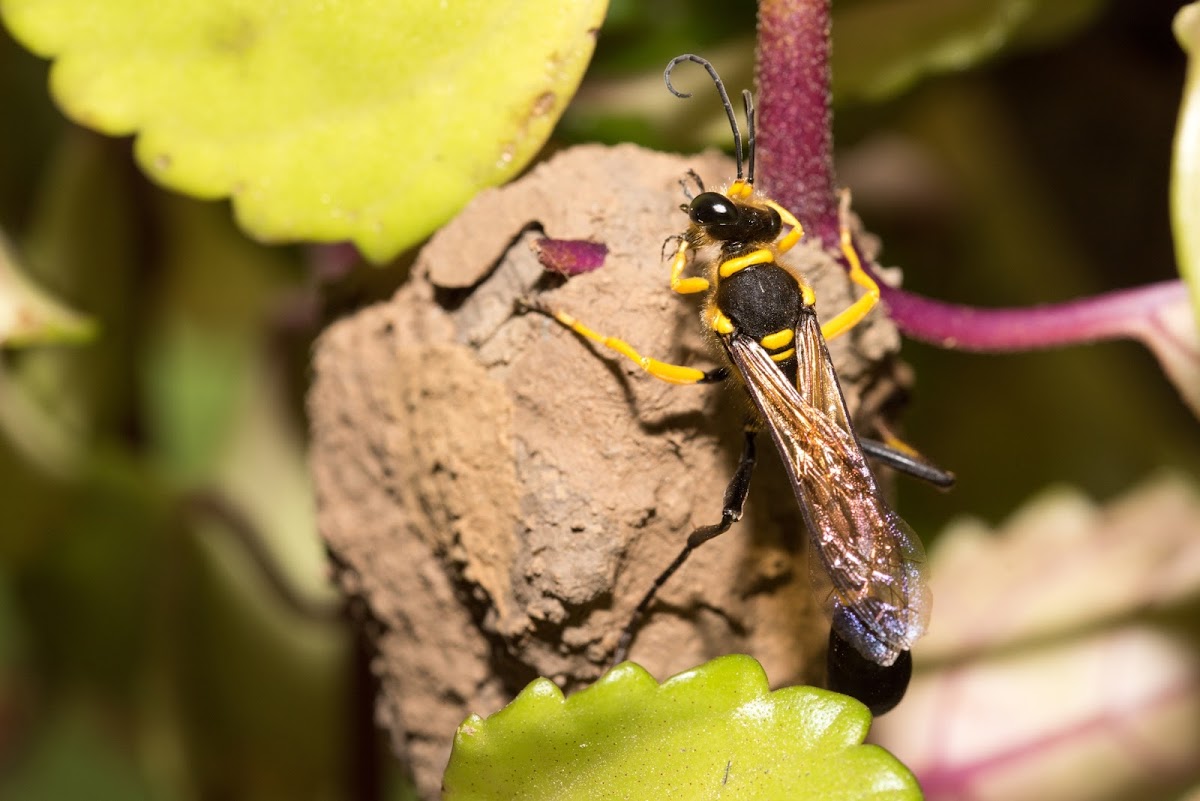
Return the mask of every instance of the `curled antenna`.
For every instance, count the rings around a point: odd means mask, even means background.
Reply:
[[[693,169],[689,169],[686,174],[686,178],[679,181],[681,187],[685,196],[687,197],[689,201],[693,200],[694,196],[687,182],[688,179],[694,182],[698,193],[703,193],[705,190],[703,182],[699,175]]]
[[[748,158],[746,182],[752,186],[754,182],[755,170],[756,137],[755,112],[753,98],[750,90],[743,90],[743,97],[745,113],[747,124],[747,142]]]
[[[676,96],[682,98],[688,98],[692,94],[679,91],[672,86],[670,78],[671,73],[678,64],[684,61],[691,61],[704,67],[712,79],[718,91],[730,123],[734,139],[737,170],[737,179],[742,180],[744,176],[743,167],[743,155],[741,133],[737,123],[736,116],[724,85],[712,64],[702,57],[692,54],[685,54],[673,58],[668,64],[664,72],[664,80],[669,91]],[[751,159],[754,152],[751,148]]]

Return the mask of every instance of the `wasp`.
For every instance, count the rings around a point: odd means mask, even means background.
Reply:
[[[618,644],[614,661],[623,661],[638,626],[660,589],[698,547],[730,529],[741,517],[755,463],[757,436],[766,430],[780,454],[811,539],[814,581],[827,587],[826,608],[832,622],[828,666],[831,687],[861,698],[877,715],[893,707],[902,698],[911,670],[910,648],[925,630],[930,603],[923,572],[925,560],[919,539],[883,499],[866,456],[943,487],[955,479],[897,440],[877,441],[857,436],[825,342],[856,326],[879,301],[879,286],[861,266],[848,225],[848,195],[842,195],[839,245],[852,281],[866,291],[851,305],[822,324],[817,317],[815,292],[805,278],[779,259],[803,237],[803,226],[792,213],[754,188],[755,149],[754,106],[750,91],[743,92],[748,154],[743,153],[741,131],[726,89],[711,62],[687,53],[670,61],[663,75],[668,89],[678,97],[690,97],[671,85],[671,72],[683,61],[695,62],[707,70],[720,96],[733,133],[737,177],[721,191],[706,191],[699,175],[689,171],[696,193],[683,181],[689,225],[680,237],[671,262],[670,288],[678,294],[704,296],[703,321],[721,347],[726,364],[707,371],[645,357],[626,341],[599,333],[564,311],[529,305],[576,333],[634,361],[653,377],[675,384],[705,384],[734,378],[751,400],[741,456],[724,496],[720,521],[693,531],[678,556],[659,575],[638,604]],[[689,266],[705,262],[705,275],[689,275]],[[706,262],[696,255],[715,252]]]

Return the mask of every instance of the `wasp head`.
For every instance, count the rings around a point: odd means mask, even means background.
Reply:
[[[711,239],[722,242],[742,242],[749,243],[770,242],[779,235],[782,225],[780,215],[773,209],[767,206],[760,206],[736,200],[717,192],[703,192],[695,197],[687,208],[691,222]]]

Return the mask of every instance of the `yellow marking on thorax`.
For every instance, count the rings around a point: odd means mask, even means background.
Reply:
[[[774,261],[774,255],[771,250],[764,248],[752,252],[746,255],[729,259],[721,263],[719,269],[720,277],[727,278],[747,267],[758,264],[766,264]]]

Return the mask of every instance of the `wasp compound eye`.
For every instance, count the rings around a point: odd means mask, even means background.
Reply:
[[[690,204],[689,215],[692,222],[700,226],[729,225],[738,221],[740,214],[738,207],[728,197],[716,192],[704,192],[696,197]]]

